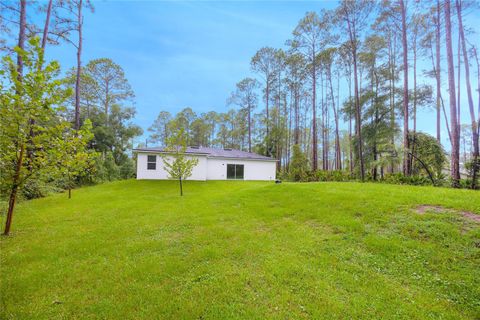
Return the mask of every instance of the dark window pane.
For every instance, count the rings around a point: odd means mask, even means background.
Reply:
[[[227,179],[235,179],[235,165],[233,164],[227,164]]]
[[[244,165],[236,165],[236,179],[244,179]]]
[[[153,163],[148,162],[150,163],[147,163],[147,169],[150,170],[156,170],[156,163],[152,162]]]
[[[156,155],[148,155],[147,158],[147,169],[150,170],[156,170]]]

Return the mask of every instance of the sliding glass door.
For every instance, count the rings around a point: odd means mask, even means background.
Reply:
[[[244,165],[234,164],[227,164],[227,179],[239,180],[243,180],[244,178]]]

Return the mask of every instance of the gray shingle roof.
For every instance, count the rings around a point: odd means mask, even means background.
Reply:
[[[205,147],[199,146],[201,147],[187,147],[186,154],[203,154],[209,157],[234,158],[243,159],[268,160],[276,161],[275,159],[265,156],[254,153],[233,149],[221,149],[215,148]],[[158,153],[165,152],[164,148],[158,147],[153,147],[151,148],[142,148],[134,149],[135,152],[151,152]]]

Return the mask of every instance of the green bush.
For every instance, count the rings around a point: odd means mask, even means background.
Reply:
[[[401,173],[396,173],[394,174],[389,174],[385,175],[381,182],[392,184],[418,185],[432,185],[432,182],[428,177],[416,175],[414,176],[406,176]]]
[[[304,152],[303,152],[298,144],[293,146],[293,153],[289,168],[290,168],[289,174],[288,176],[290,181],[305,181],[308,176],[308,160]]]
[[[135,163],[132,159],[128,158],[120,165],[119,170],[121,179],[127,179],[134,178],[136,174],[136,170]]]
[[[54,182],[46,182],[38,179],[36,180],[30,180],[26,183],[25,183],[21,189],[21,197],[28,200],[33,199],[44,197],[52,193],[61,191],[61,188],[57,187]]]

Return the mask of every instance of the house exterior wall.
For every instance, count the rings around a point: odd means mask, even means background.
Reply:
[[[244,180],[275,180],[276,176],[276,161],[251,160],[235,159],[212,158],[208,158],[207,167],[207,180],[227,180],[227,164],[244,164]]]
[[[157,179],[164,180],[169,179],[168,173],[165,171],[162,157],[158,154],[152,153],[137,153],[137,179]],[[193,168],[192,172],[192,176],[187,179],[189,180],[198,180],[202,181],[206,180],[207,176],[207,160],[206,156],[192,156],[199,160],[198,164]],[[147,155],[156,155],[156,170],[147,170]],[[186,156],[187,159],[193,157],[189,156]]]
[[[192,176],[187,180],[227,180],[227,164],[244,164],[244,180],[275,180],[276,176],[276,161],[255,160],[220,158],[208,158],[204,155],[196,155],[194,156],[186,156],[186,158],[196,157],[199,161],[196,167],[192,170]],[[137,155],[137,179],[155,179],[164,180],[169,179],[168,174],[165,170],[163,161],[159,154],[138,152]],[[147,170],[147,155],[156,155],[156,170]]]

